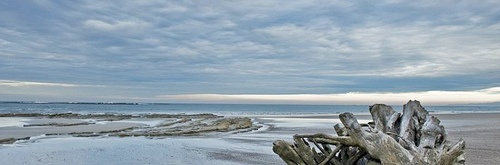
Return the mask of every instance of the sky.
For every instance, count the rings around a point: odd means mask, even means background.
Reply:
[[[421,100],[424,105],[483,103],[500,102],[500,0],[443,0],[401,1],[397,0],[365,1],[320,0],[274,1],[265,0],[239,1],[136,1],[115,0],[103,1],[62,1],[38,0],[28,1],[6,0],[0,2],[0,100],[41,101],[157,102],[176,103],[246,103],[295,104],[366,104],[383,103],[400,105],[411,99]]]

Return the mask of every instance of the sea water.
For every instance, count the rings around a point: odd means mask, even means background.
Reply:
[[[174,104],[134,103],[122,103],[118,104],[114,103],[17,103],[8,103],[4,102],[0,104],[0,113],[73,113],[84,114],[105,113],[128,114],[145,114],[150,113],[173,114],[189,114],[208,113],[220,115],[309,115],[332,114],[339,114],[345,112],[350,112],[356,114],[369,114],[369,105],[286,105],[264,104]],[[466,105],[464,106],[424,106],[430,113],[500,113],[500,105]],[[394,110],[401,112],[403,106],[393,106]]]

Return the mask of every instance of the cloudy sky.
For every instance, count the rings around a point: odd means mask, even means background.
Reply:
[[[316,1],[271,1],[267,0],[235,1],[48,1],[37,0],[29,1],[7,0],[0,2],[0,100],[75,101],[176,102],[230,103],[370,104],[378,102],[400,104],[410,99],[417,99],[429,104],[481,103],[500,102],[500,0],[422,1],[338,1],[334,0]]]

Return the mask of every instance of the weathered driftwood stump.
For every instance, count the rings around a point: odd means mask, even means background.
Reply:
[[[279,139],[273,143],[273,151],[281,157],[287,164],[292,165],[298,164],[300,165],[331,164],[335,165],[348,164],[365,164],[374,165],[378,164],[391,165],[414,164],[437,165],[465,164],[464,152],[465,148],[465,143],[462,139],[454,145],[446,140],[446,133],[444,128],[436,117],[429,115],[427,111],[422,107],[418,101],[410,101],[404,106],[402,114],[395,111],[389,106],[382,104],[376,104],[370,107],[370,112],[374,121],[367,124],[359,124],[357,120],[352,113],[345,113],[338,115],[343,125],[338,124],[334,126],[337,135],[330,135],[322,133],[307,135],[294,135],[294,145]]]

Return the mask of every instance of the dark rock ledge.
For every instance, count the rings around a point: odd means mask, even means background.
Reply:
[[[49,130],[57,130],[52,132],[46,132],[43,134],[47,136],[66,135],[77,137],[115,136],[120,137],[141,136],[150,137],[175,136],[196,135],[219,132],[239,133],[258,129],[260,126],[253,124],[253,121],[247,117],[234,117],[230,118],[211,114],[147,114],[139,115],[117,114],[76,114],[72,113],[52,114],[26,113],[27,114],[17,113],[11,113],[9,114],[0,114],[0,117],[22,117],[35,119],[53,119],[57,121],[57,119],[91,119],[92,122],[74,122],[68,123],[64,122],[51,122],[31,124],[25,124],[24,127],[19,127],[19,129],[37,128],[42,127]],[[106,121],[110,123],[129,120],[131,120],[126,122],[135,122],[132,120],[159,121],[164,121],[155,125],[145,125],[122,128],[108,128],[104,130],[98,128],[106,125],[96,124],[96,121]],[[15,138],[9,138],[0,139],[0,144],[10,144],[20,140],[29,140],[31,137]],[[79,131],[82,127],[85,128],[96,128],[95,131]],[[61,129],[68,130],[73,130],[68,132],[61,131]]]

